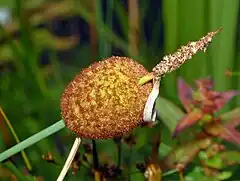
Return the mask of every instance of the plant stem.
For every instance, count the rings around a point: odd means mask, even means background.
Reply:
[[[57,132],[65,127],[65,124],[63,120],[61,120],[56,123],[41,131],[30,137],[16,145],[0,154],[0,162],[1,162],[10,157],[21,151],[26,148],[36,143],[44,138],[49,136],[56,132]]]
[[[154,77],[152,72],[142,77],[138,80],[139,85],[142,85],[150,81],[154,78]]]
[[[11,123],[5,114],[2,108],[0,106],[0,113],[3,117],[6,122],[6,123],[8,126],[13,136],[17,143],[20,143],[20,140],[17,135],[12,125],[11,124]],[[25,163],[28,170],[32,170],[32,166],[25,152],[23,151],[21,151],[21,154],[23,158]]]
[[[118,159],[117,168],[120,169],[121,165],[122,152],[122,148],[121,139],[117,142],[118,155]]]
[[[94,140],[92,140],[93,152],[92,150],[93,158],[93,168],[97,170],[98,168],[99,170],[99,163],[97,150],[96,145],[96,141]]]
[[[9,169],[10,171],[11,169],[12,174],[14,174],[17,178],[18,181],[32,181],[32,179],[28,176],[24,176],[22,172],[18,169],[16,167],[12,162],[8,161],[4,164],[5,166],[5,167]]]
[[[99,163],[97,149],[96,145],[96,141],[94,140],[92,140],[93,152],[92,150],[93,159],[93,163],[94,179],[96,181],[101,181],[101,175],[99,171]]]
[[[71,165],[72,161],[73,161],[79,147],[81,143],[81,138],[76,138],[73,145],[68,157],[60,174],[57,180],[58,181],[63,181]]]
[[[162,174],[162,177],[164,177],[177,173],[179,171],[176,169],[172,169],[174,170],[171,170]]]

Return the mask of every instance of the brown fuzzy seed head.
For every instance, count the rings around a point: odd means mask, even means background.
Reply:
[[[123,57],[115,57],[115,56],[93,64],[89,67],[81,71],[67,87],[62,96],[61,103],[62,117],[64,120],[67,127],[79,136],[83,138],[96,139],[105,139],[123,135],[134,129],[142,120],[144,107],[149,94],[150,94],[152,87],[152,83],[148,83],[142,86],[138,85],[138,79],[148,73],[148,72],[143,66],[129,58]]]

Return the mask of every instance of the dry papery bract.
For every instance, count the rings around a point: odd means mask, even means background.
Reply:
[[[143,112],[146,101],[152,89],[152,83],[150,82],[142,86],[138,84],[138,79],[149,73],[143,66],[130,58],[114,56],[95,63],[94,63],[87,68],[81,71],[66,88],[62,96],[61,103],[62,117],[64,120],[67,127],[74,132],[81,138],[100,139],[105,139],[124,135],[134,129],[143,119]]]

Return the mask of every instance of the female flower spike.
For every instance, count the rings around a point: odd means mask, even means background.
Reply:
[[[61,104],[62,116],[65,122],[66,126],[80,137],[82,138],[97,139],[106,139],[124,135],[128,133],[136,127],[143,119],[143,112],[146,101],[152,89],[152,83],[148,83],[144,85],[138,85],[138,79],[149,73],[143,66],[129,58],[125,57],[118,57],[114,56],[93,64],[89,67],[80,72],[68,86],[62,95]]]

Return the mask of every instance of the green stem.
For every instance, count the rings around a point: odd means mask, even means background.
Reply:
[[[0,154],[0,162],[1,162],[12,156],[26,148],[36,143],[44,138],[49,136],[58,131],[64,128],[65,126],[64,122],[65,121],[61,120],[56,123],[41,131],[30,137],[16,145]]]
[[[231,76],[239,76],[240,74],[240,72],[231,72]]]
[[[32,181],[32,179],[28,176],[24,176],[19,169],[16,168],[16,167],[12,162],[8,161],[4,164],[5,166],[5,167],[9,169],[9,171],[10,169],[12,173],[17,177],[18,181]]]
[[[97,150],[96,141],[94,140],[92,140],[93,152],[92,151],[93,159],[93,168],[94,170],[98,170],[99,168],[99,162]]]
[[[17,143],[20,143],[20,140],[17,135],[12,125],[11,124],[11,123],[5,114],[1,107],[0,108],[0,112],[9,128],[13,136]],[[21,151],[21,154],[23,158],[25,163],[28,170],[32,170],[32,166],[25,152],[23,151]]]
[[[172,169],[174,170],[171,170],[162,174],[162,177],[165,177],[176,173],[177,172],[179,171],[176,169]]]
[[[117,144],[118,154],[118,159],[117,168],[120,169],[121,167],[122,153],[122,147],[121,138],[120,140]]]
[[[153,73],[150,73],[142,77],[138,80],[139,85],[142,85],[150,81],[154,78]]]

